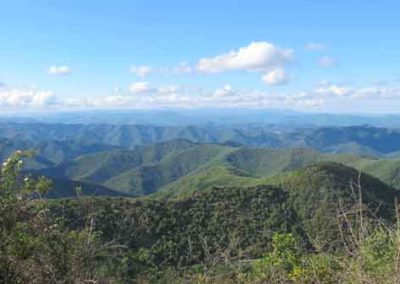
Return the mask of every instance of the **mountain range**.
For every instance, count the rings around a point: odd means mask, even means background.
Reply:
[[[279,125],[207,126],[177,126],[86,124],[4,123],[0,123],[0,157],[3,159],[15,151],[33,149],[36,153],[34,158],[26,161],[25,170],[33,174],[43,174],[54,180],[56,189],[51,196],[70,196],[74,194],[74,187],[82,186],[85,194],[139,196],[144,195],[176,197],[221,186],[252,186],[270,184],[273,177],[311,165],[322,162],[332,162],[339,163],[369,174],[394,187],[400,187],[400,159],[398,155],[400,148],[400,130],[389,128],[380,128],[369,126],[288,128]]]
[[[149,124],[161,126],[185,126],[190,125],[207,126],[212,125],[227,126],[237,124],[277,124],[296,127],[311,126],[319,127],[324,126],[348,126],[368,124],[378,127],[397,127],[400,123],[400,116],[397,114],[373,114],[317,113],[303,112],[285,109],[231,109],[227,108],[191,109],[169,109],[142,110],[104,110],[57,112],[30,112],[4,113],[0,114],[0,121],[9,122],[32,123],[48,123],[55,124],[59,123],[68,124],[91,124],[138,125]]]

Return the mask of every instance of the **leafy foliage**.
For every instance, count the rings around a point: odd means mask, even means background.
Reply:
[[[98,236],[94,231],[85,227],[81,230],[71,230],[66,226],[63,217],[50,218],[46,200],[31,199],[35,196],[40,196],[46,193],[51,187],[51,183],[47,178],[41,177],[36,178],[28,177],[22,178],[19,173],[23,163],[22,159],[28,157],[29,153],[18,151],[3,163],[1,174],[0,193],[0,283],[71,283],[95,279],[95,269],[98,263],[95,254],[98,249]]]

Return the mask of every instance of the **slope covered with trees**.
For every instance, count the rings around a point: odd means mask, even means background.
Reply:
[[[166,199],[93,197],[45,200],[38,198],[51,188],[51,181],[41,177],[25,177],[19,172],[24,153],[18,152],[3,164],[0,182],[0,265],[0,281],[6,283],[76,283],[89,281],[107,283],[179,283],[186,282],[209,283],[252,283],[257,282],[288,283],[334,283],[338,281],[345,283],[390,283],[400,275],[398,257],[399,229],[396,225],[396,201],[400,192],[369,175],[346,166],[330,162],[320,163],[265,179],[271,185],[223,187],[201,192],[194,192],[178,199]]]

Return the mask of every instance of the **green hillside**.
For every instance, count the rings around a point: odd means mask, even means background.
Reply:
[[[325,158],[323,154],[309,149],[265,149],[243,148],[230,154],[225,159],[229,165],[256,177],[262,177],[269,176],[293,169],[299,168],[309,164],[317,162]]]
[[[181,139],[144,146],[139,146],[131,151],[111,151],[94,153],[80,156],[73,160],[54,167],[50,161],[45,160],[40,156],[35,158],[31,163],[36,165],[40,172],[50,177],[67,180],[80,181],[104,187],[118,192],[135,195],[146,195],[159,192],[158,196],[166,196],[175,197],[197,191],[209,190],[214,187],[235,186],[248,186],[265,184],[269,177],[295,170],[321,162],[335,162],[347,165],[361,171],[368,173],[392,186],[396,187],[400,186],[400,159],[378,158],[374,157],[343,154],[327,154],[304,148],[281,149],[237,147],[215,144],[200,144]]]
[[[234,150],[234,148],[215,144],[198,144],[190,142],[186,140],[173,140],[175,141],[164,142],[148,146],[141,146],[132,151],[121,151],[101,152],[94,154],[84,155],[70,162],[41,172],[47,176],[86,182],[103,186],[116,191],[136,195],[149,194],[156,191],[161,187],[182,177],[200,168],[204,168],[214,161],[219,161],[228,153]]]
[[[180,178],[201,167],[203,167],[214,160],[217,160],[227,152],[231,151],[230,147],[225,147],[217,145],[212,145],[204,144],[185,150],[179,151],[178,153],[169,155],[157,163],[147,164],[141,166],[125,172],[115,177],[108,180],[104,185],[119,191],[132,193],[138,195],[147,194],[155,192],[161,187]]]
[[[46,195],[47,198],[57,198],[72,197],[80,195],[79,194],[90,197],[99,196],[124,196],[124,194],[110,189],[100,185],[85,182],[77,181],[73,181],[64,179],[60,179],[54,178],[52,181],[53,190],[50,190]]]
[[[165,186],[160,189],[159,196],[176,196],[196,191],[209,190],[214,187],[233,186],[237,185],[244,186],[248,186],[259,185],[269,183],[269,178],[274,176],[280,174],[303,168],[319,162],[338,162],[368,173],[392,186],[399,185],[400,175],[398,170],[400,164],[400,160],[380,159],[352,155],[336,154],[324,154],[308,149],[268,149],[240,148],[225,156],[223,159],[216,162],[213,167],[203,168],[194,172],[176,181]]]
[[[134,274],[151,273],[152,266],[161,269],[195,269],[204,265],[212,265],[214,260],[237,269],[240,261],[262,257],[267,252],[271,250],[271,241],[274,233],[291,233],[298,245],[296,249],[306,254],[311,252],[321,254],[332,253],[332,256],[343,250],[343,241],[339,226],[346,230],[347,223],[338,217],[342,209],[348,212],[354,211],[358,201],[354,199],[350,186],[350,180],[357,181],[359,176],[358,171],[343,165],[332,163],[322,163],[299,170],[279,175],[264,181],[275,185],[244,186],[214,188],[205,192],[193,192],[178,199],[150,199],[146,198],[128,199],[97,198],[93,199],[54,201],[52,212],[57,215],[62,207],[73,229],[84,225],[73,220],[83,220],[86,213],[85,208],[95,208],[96,214],[97,229],[102,232],[102,241],[107,242],[118,239],[126,249],[122,259],[134,265],[126,266],[114,261],[113,267],[124,274]],[[375,178],[366,174],[361,174],[361,189],[364,207],[372,211],[365,211],[364,222],[374,226],[375,222],[388,224],[394,220],[394,199],[400,195],[398,191],[384,184]],[[349,214],[348,219],[354,223],[354,231],[359,229],[355,214]]]
[[[374,213],[374,217],[390,218],[394,211],[394,201],[396,197],[400,197],[400,191],[387,185],[371,175],[364,173],[360,174],[358,170],[344,165],[330,162],[323,162],[303,168],[269,177],[259,178],[244,175],[226,167],[211,168],[185,177],[162,188],[156,196],[161,197],[172,197],[180,199],[197,191],[205,191],[210,192],[214,188],[235,187],[233,186],[249,187],[267,185],[274,185],[288,190],[290,203],[304,222],[304,229],[314,241],[313,245],[319,249],[327,249],[338,246],[339,236],[337,217],[339,205],[343,206],[343,210],[350,210],[352,204],[357,202],[356,197],[358,192],[357,183],[360,177],[362,197],[364,201]],[[351,183],[355,192],[351,190]]]
[[[336,247],[340,244],[334,242],[340,239],[340,234],[338,224],[338,213],[342,210],[346,212],[352,210],[352,206],[357,203],[361,193],[361,198],[371,211],[365,213],[373,218],[378,217],[386,219],[393,217],[395,198],[400,196],[400,192],[368,174],[362,173],[352,168],[340,164],[328,162],[324,162],[298,170],[270,178],[267,182],[289,190],[290,203],[303,221],[304,227],[310,238],[314,240],[314,246],[321,249]]]
[[[155,163],[166,157],[184,149],[194,147],[196,144],[190,142],[185,140],[174,140],[176,141],[160,143],[144,147],[138,147],[133,151],[121,151],[101,152],[93,154],[83,155],[72,161],[50,170],[48,174],[50,175],[63,176],[75,180],[83,180],[98,183],[102,183],[124,172],[142,165],[147,164]]]
[[[210,253],[212,257],[222,254],[228,259],[237,260],[252,257],[259,257],[270,248],[272,232],[291,232],[300,238],[306,248],[309,240],[300,225],[301,221],[295,212],[288,204],[288,194],[284,190],[270,186],[249,188],[235,188],[215,189],[209,192],[196,194],[179,201],[173,200],[163,201],[144,199],[120,199],[102,198],[58,201],[53,203],[55,207],[53,211],[63,210],[72,226],[82,226],[75,220],[83,220],[85,213],[81,206],[88,208],[95,208],[96,212],[97,229],[103,232],[102,237],[105,241],[111,241],[117,238],[130,252],[125,255],[133,265],[131,269],[137,273],[150,268],[152,264],[162,267],[175,266],[185,266],[197,264],[207,261]],[[141,253],[146,258],[138,258]]]
[[[214,188],[229,187],[246,187],[260,184],[264,184],[262,179],[255,178],[234,168],[221,165],[217,166],[214,166],[203,168],[183,177],[176,181],[164,186],[157,192],[156,197],[167,197],[182,198],[190,195],[195,192],[202,191],[209,191]]]

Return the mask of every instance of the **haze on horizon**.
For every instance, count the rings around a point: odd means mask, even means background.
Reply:
[[[0,113],[97,110],[222,108],[229,109],[285,109],[308,112],[381,113],[397,113],[400,106],[400,42],[397,37],[400,20],[398,2],[391,0],[368,2],[359,0],[330,2],[305,0],[297,1],[203,1],[199,2],[167,1],[130,1],[126,0],[106,1],[55,1],[3,0],[0,12]]]

